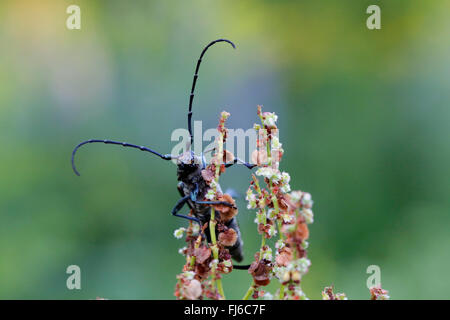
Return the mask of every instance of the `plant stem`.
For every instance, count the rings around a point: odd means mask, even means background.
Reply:
[[[252,284],[247,291],[244,297],[243,296],[243,300],[248,300],[250,298],[254,291],[254,285],[252,282]]]
[[[277,225],[279,233],[279,236],[280,240],[284,240],[284,237],[282,233],[282,224],[281,220],[277,220]]]
[[[262,258],[263,248],[265,245],[265,237],[263,233],[262,238],[260,252],[260,254],[259,259],[261,260]]]
[[[194,270],[196,258],[195,255],[192,255],[190,258],[190,267],[193,271]],[[200,246],[201,240],[201,236],[199,236],[199,237],[196,241],[194,245],[194,249],[198,249]]]
[[[216,225],[215,216],[215,209],[211,207],[211,216],[209,225],[211,238],[212,246],[213,257],[215,261],[219,260],[218,252],[218,248],[216,238],[215,229]],[[216,263],[214,263],[213,262],[211,272],[212,270],[212,281],[213,287],[217,285],[217,288],[221,297],[221,299],[225,299],[225,296],[221,280],[220,278],[217,278],[216,271]]]
[[[281,283],[279,294],[279,298],[281,301],[284,297],[284,289],[286,287],[282,284]]]
[[[268,164],[270,168],[272,166],[271,149],[271,141],[270,136],[267,141],[267,152]]]
[[[267,154],[268,166],[270,167],[272,166],[271,151],[271,140],[269,136],[266,142],[266,150]],[[259,198],[261,198],[265,203],[265,197],[262,192],[260,187],[259,182],[255,175],[252,176],[254,182],[255,190],[258,194]],[[255,288],[255,283],[254,280],[242,300],[248,300],[254,292]],[[263,249],[265,245],[265,239],[266,241],[265,233],[263,233],[261,242],[259,258],[261,260],[263,257]],[[274,204],[275,213],[278,214],[279,210],[278,203],[276,197],[272,196],[272,201]],[[264,217],[264,224],[268,223],[267,222],[267,217],[265,208],[261,208],[261,213]],[[259,113],[260,120],[264,128],[264,120],[261,113]],[[273,196],[272,186],[272,181],[270,178],[269,187],[270,185],[270,189]],[[258,146],[259,144],[259,132],[257,132]],[[281,234],[281,228],[280,230],[280,236]]]
[[[215,230],[216,226],[215,215],[215,210],[212,206],[209,225],[212,245],[212,250],[213,254],[214,262],[211,269],[212,275],[212,283],[213,287],[217,287],[217,289],[221,297],[221,299],[225,299],[225,296],[222,284],[221,278],[217,277],[216,270],[217,264],[219,260],[219,253],[217,243]],[[215,169],[215,181],[216,183],[214,188],[214,192],[217,193],[217,187],[219,179],[220,172],[220,168],[223,160],[223,151],[224,135],[221,131],[218,141],[218,150],[217,157],[218,162]]]

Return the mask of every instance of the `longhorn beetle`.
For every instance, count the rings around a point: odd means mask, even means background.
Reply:
[[[178,182],[178,190],[182,198],[177,202],[171,212],[173,216],[190,220],[199,223],[200,227],[210,220],[211,209],[210,205],[222,205],[234,207],[234,205],[225,201],[204,201],[199,199],[204,199],[209,187],[200,172],[207,167],[203,152],[199,157],[190,149],[180,155],[162,154],[143,146],[121,142],[106,140],[92,139],[80,143],[73,149],[71,160],[73,170],[75,174],[80,175],[76,168],[74,160],[77,151],[82,145],[93,143],[103,143],[123,146],[137,149],[154,154],[164,160],[169,160],[176,159]],[[188,129],[190,137],[190,146],[193,146],[192,119],[192,108],[195,88],[202,59],[207,50],[213,45],[220,42],[225,42],[230,44],[235,49],[234,43],[226,39],[218,39],[208,44],[203,50],[197,62],[192,84],[191,92],[189,97],[188,120]],[[243,255],[242,248],[243,244],[237,220],[234,216],[230,221],[227,222],[226,226],[235,230],[238,236],[236,243],[231,247],[228,248],[233,259],[239,262],[243,260]],[[238,163],[245,165],[249,170],[257,165],[247,163],[237,158],[230,162],[225,164],[226,168]],[[179,213],[186,203],[192,211],[193,216],[183,215]],[[248,269],[248,266],[233,266],[237,269]],[[210,240],[209,232],[205,232],[209,242]],[[220,185],[216,189],[221,192]]]

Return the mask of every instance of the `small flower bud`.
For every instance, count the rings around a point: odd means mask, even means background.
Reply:
[[[231,260],[224,260],[223,263],[224,266],[227,267],[231,267],[232,265],[232,264]]]
[[[292,191],[290,194],[290,195],[292,202],[296,203],[299,202],[303,194],[303,192],[301,191]]]
[[[210,188],[205,196],[205,198],[209,200],[213,200],[215,197],[215,191],[211,188]]]
[[[301,211],[301,212],[305,219],[306,223],[310,224],[314,222],[314,215],[312,210],[306,208]]]
[[[263,123],[266,127],[271,128],[276,128],[276,122],[278,117],[275,113],[265,112],[263,114],[263,119],[264,119]]]
[[[177,239],[181,239],[183,237],[184,233],[186,230],[186,228],[182,227],[180,228],[179,228],[174,231],[174,235]]]
[[[302,198],[301,201],[302,205],[306,208],[311,208],[313,204],[313,201],[310,194],[308,193],[304,193]]]

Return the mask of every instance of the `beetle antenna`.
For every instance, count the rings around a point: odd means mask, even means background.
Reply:
[[[102,143],[109,144],[120,145],[124,147],[129,147],[139,149],[139,150],[149,152],[158,156],[162,159],[165,160],[170,160],[174,158],[176,158],[169,154],[163,155],[153,150],[143,146],[140,146],[124,142],[120,142],[108,140],[102,140],[92,139],[80,143],[75,147],[72,153],[71,159],[72,167],[73,170],[76,175],[80,176],[80,175],[76,168],[74,160],[75,160],[75,155],[78,149],[82,146],[86,144],[93,143]]]
[[[230,44],[234,49],[236,48],[234,44],[234,43],[229,40],[225,39],[220,39],[213,41],[206,46],[203,50],[197,62],[191,90],[189,101],[188,122],[188,130],[190,135],[191,145],[192,147],[193,142],[192,125],[191,127],[192,119],[192,106],[194,98],[194,93],[200,65],[202,61],[202,58],[208,49],[210,47],[216,43],[221,42],[226,42]]]

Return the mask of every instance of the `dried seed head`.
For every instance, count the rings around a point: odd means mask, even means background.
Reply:
[[[219,233],[218,237],[219,241],[219,243],[223,245],[224,246],[228,247],[232,246],[236,243],[237,239],[237,234],[235,230],[230,228],[229,229],[223,232]]]
[[[298,223],[296,232],[296,236],[303,240],[307,240],[309,237],[309,230],[306,223]]]
[[[237,215],[238,211],[236,207],[232,207],[226,205],[221,204],[217,205],[213,205],[214,209],[220,212],[220,218],[222,222],[226,222],[231,220],[235,215]],[[234,206],[235,206],[235,200],[228,194],[223,194],[218,197],[218,201],[223,201],[229,203],[230,203]]]
[[[193,278],[184,288],[184,297],[190,300],[195,300],[199,298],[202,294],[202,288],[201,284],[198,280],[194,279]]]
[[[287,266],[288,264],[292,259],[292,252],[291,248],[287,247],[283,247],[283,248],[279,250],[279,254],[276,257],[276,263],[280,266]]]
[[[322,292],[322,299],[325,300],[335,300],[335,297],[333,291],[333,287],[331,286],[327,287],[326,286]]]
[[[257,260],[259,261],[254,261],[251,265],[248,271],[253,277],[256,286],[265,286],[269,284],[270,283],[270,279],[271,267],[270,262],[269,262],[265,260]]]
[[[215,170],[214,166],[206,166],[208,167],[201,171],[201,172],[203,179],[209,184],[214,180],[215,176]]]
[[[208,259],[211,255],[211,249],[204,246],[199,248],[194,249],[194,255],[196,258],[196,262],[200,264],[202,264],[206,261],[208,260]]]
[[[259,150],[254,150],[251,155],[251,161],[252,163],[258,165],[256,166],[261,166],[268,163],[268,160],[267,151],[263,149]]]
[[[234,161],[235,157],[234,157],[233,153],[232,153],[229,151],[225,149],[224,152],[224,157],[223,161],[224,163],[228,163]]]
[[[381,288],[381,286],[376,287],[376,286],[370,288],[371,300],[387,300],[390,298],[388,294],[389,293],[388,291]]]
[[[336,293],[335,295],[333,291],[334,287],[332,286],[328,286],[330,287],[325,287],[323,291],[322,292],[322,299],[325,300],[347,300],[347,298],[345,294],[343,293]]]

